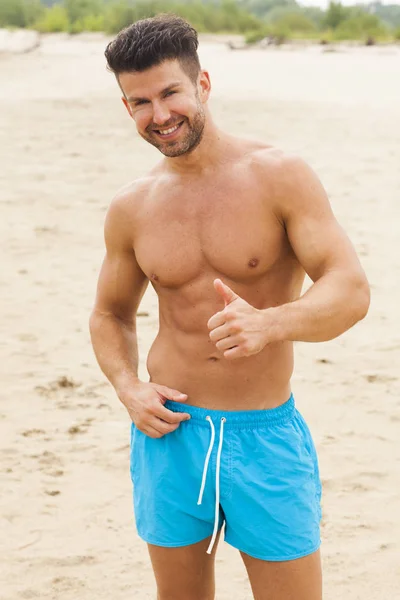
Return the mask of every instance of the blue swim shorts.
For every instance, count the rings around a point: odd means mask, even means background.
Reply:
[[[266,561],[283,561],[296,559],[312,553],[320,547],[321,491],[317,456],[309,430],[292,397],[278,408],[244,411],[219,411],[168,401],[164,405],[172,411],[190,413],[191,419],[181,423],[177,430],[160,438],[150,438],[131,424],[131,469],[136,527],[139,535],[147,543],[167,547],[178,547],[193,544],[212,536],[207,552],[211,552],[218,531],[225,521],[224,541],[246,554]]]

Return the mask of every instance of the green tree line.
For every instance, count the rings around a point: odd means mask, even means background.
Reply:
[[[244,34],[249,42],[267,38],[282,40],[302,38],[306,39],[380,41],[400,40],[400,5],[384,5],[378,2],[363,6],[344,7],[340,2],[331,2],[326,11],[313,7],[301,6],[294,0],[17,0],[0,0],[0,27],[34,28],[41,32],[61,32],[78,33],[84,31],[102,31],[112,34],[140,18],[152,16],[161,12],[171,12],[180,15],[190,21],[199,32],[228,32]]]

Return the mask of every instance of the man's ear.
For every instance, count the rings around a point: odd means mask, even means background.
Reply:
[[[208,72],[209,71],[202,70],[199,75],[199,80],[200,96],[201,100],[205,103],[209,98],[211,90],[211,83],[210,76]]]
[[[122,96],[121,99],[124,105],[128,112],[130,117],[133,118],[133,116],[131,107],[124,96]]]

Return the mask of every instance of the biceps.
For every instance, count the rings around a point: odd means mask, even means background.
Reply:
[[[361,268],[355,251],[348,237],[329,209],[316,215],[304,215],[291,219],[286,225],[289,241],[296,256],[310,278],[315,281],[327,272],[337,270],[350,272]]]
[[[129,321],[133,319],[135,315],[148,284],[148,279],[138,265],[133,251],[129,252],[119,253],[112,256],[106,253],[100,273],[98,283],[95,310],[105,313],[111,313],[117,317]]]
[[[330,271],[339,271],[345,274],[353,275],[355,271],[362,271],[357,255],[348,237],[335,218],[324,187],[312,169],[302,159],[290,158],[286,161],[282,177],[283,183],[280,189],[280,195],[283,221],[285,225],[290,244],[299,261],[311,279],[315,281]]]

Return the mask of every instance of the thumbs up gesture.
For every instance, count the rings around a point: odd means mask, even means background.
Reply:
[[[261,351],[269,340],[266,334],[265,327],[265,321],[263,311],[255,308],[242,299],[231,289],[219,279],[214,279],[214,285],[215,289],[219,296],[224,300],[225,308],[221,311],[212,316],[208,323],[208,327],[210,331],[209,337],[215,343],[217,348],[223,353],[225,358],[230,359],[248,357]]]

